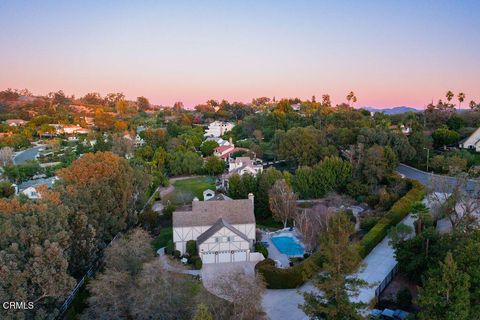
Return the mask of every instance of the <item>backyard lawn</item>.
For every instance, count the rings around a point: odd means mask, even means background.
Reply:
[[[171,193],[168,194],[163,197],[163,202],[169,201],[176,205],[181,205],[190,203],[194,197],[198,197],[200,201],[203,200],[203,191],[207,189],[215,190],[215,179],[211,177],[196,177],[182,180],[178,180],[173,183],[174,189]]]

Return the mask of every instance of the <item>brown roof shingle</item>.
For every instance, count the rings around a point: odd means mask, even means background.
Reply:
[[[192,201],[192,211],[182,212],[174,212],[172,223],[173,227],[213,226],[219,218],[223,218],[227,222],[231,224],[244,224],[255,223],[253,199],[241,199],[237,200],[200,201]]]

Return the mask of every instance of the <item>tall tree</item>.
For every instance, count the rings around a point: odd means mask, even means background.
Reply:
[[[351,101],[352,102],[351,106],[352,104],[352,107],[357,100],[357,98],[354,92],[352,91],[351,90],[347,96],[346,96],[349,106]]]
[[[290,186],[286,183],[285,179],[281,179],[276,181],[273,186],[269,191],[269,207],[273,214],[274,219],[281,221],[286,229],[288,220],[294,218],[297,210],[297,206],[296,204],[297,198],[296,194],[292,191]]]
[[[1,319],[45,319],[49,315],[56,316],[55,306],[61,302],[75,285],[75,280],[67,273],[68,263],[68,253],[75,238],[71,236],[68,224],[69,209],[62,202],[58,193],[48,191],[44,188],[39,188],[42,198],[35,201],[22,201],[18,198],[10,199],[0,199],[0,301],[19,301],[34,302],[34,308],[21,310],[2,310]]]
[[[137,109],[143,111],[144,111],[150,108],[150,103],[148,99],[142,96],[137,98]]]
[[[458,269],[457,264],[454,260],[452,254],[448,252],[443,263],[441,262],[439,268],[431,271],[425,279],[424,287],[420,289],[418,303],[422,311],[418,314],[420,320],[438,319],[439,320],[457,320],[470,319],[470,311],[469,290],[470,284],[468,275]]]
[[[357,319],[363,319],[359,314],[359,309],[365,306],[361,303],[350,302],[350,298],[356,296],[360,287],[366,285],[363,281],[351,276],[357,269],[361,260],[357,249],[350,242],[349,238],[354,232],[354,225],[350,221],[347,215],[343,212],[336,215],[329,220],[327,230],[320,236],[320,246],[322,249],[320,253],[325,261],[323,265],[323,272],[318,275],[314,282],[317,291],[304,293],[305,302],[301,307],[308,316],[312,319],[330,319],[334,320]]]
[[[465,99],[466,95],[464,94],[466,93],[460,92],[457,97],[459,102],[459,109],[461,109],[461,104]]]
[[[454,94],[453,92],[449,90],[448,92],[447,90],[446,97],[448,102],[449,102],[453,99],[454,95]]]

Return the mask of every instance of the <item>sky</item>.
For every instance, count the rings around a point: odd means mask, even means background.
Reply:
[[[447,90],[466,93],[466,101],[480,100],[480,30],[479,23],[480,1],[409,0],[333,1],[249,1],[132,1],[110,0],[96,1],[0,0],[0,88],[27,88],[37,95],[59,90],[79,97],[89,92],[123,92],[129,100],[144,95],[154,104],[170,105],[179,100],[190,107],[210,99],[248,102],[255,97],[297,97],[306,99],[328,93],[336,103],[344,102],[346,94],[353,90],[358,98],[357,106],[389,107],[405,105],[422,108],[432,100],[443,99]]]

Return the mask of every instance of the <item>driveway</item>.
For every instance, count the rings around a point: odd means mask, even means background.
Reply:
[[[426,172],[412,167],[404,164],[400,164],[397,168],[397,172],[403,175],[408,178],[417,180],[431,190],[437,192],[451,192],[459,182],[457,178],[449,176],[435,174]],[[473,192],[479,187],[479,183],[477,180],[469,179],[466,184],[465,188],[464,188],[466,192]]]
[[[257,262],[233,262],[231,263],[203,264],[201,271],[201,276],[204,287],[209,291],[219,297],[219,293],[214,285],[218,282],[216,280],[222,277],[230,274],[239,273],[249,275],[253,277],[255,276],[254,268]]]
[[[264,295],[262,301],[262,306],[270,320],[304,320],[309,319],[305,313],[298,306],[304,303],[303,292],[307,292],[314,291],[314,287],[310,281],[298,289],[268,289]]]

